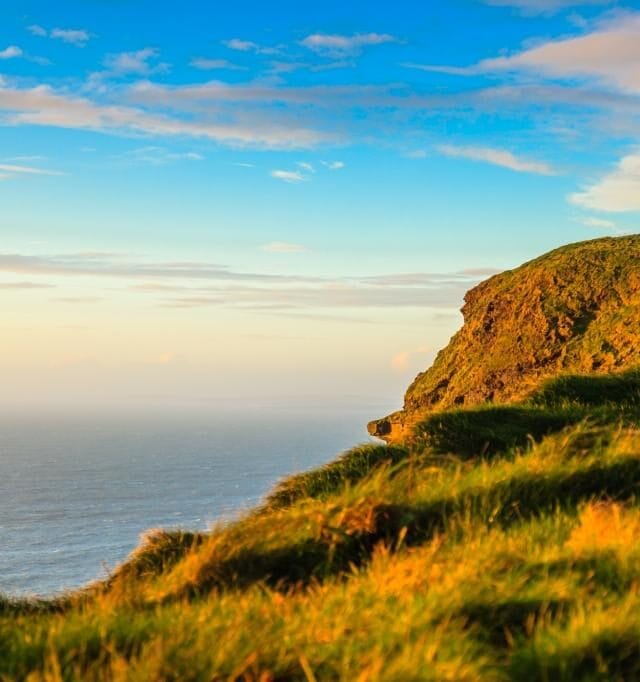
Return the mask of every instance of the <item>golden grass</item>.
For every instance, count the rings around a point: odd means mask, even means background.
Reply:
[[[581,424],[548,438],[524,451],[468,461],[422,454],[391,465],[383,456],[366,476],[333,486],[332,493],[254,511],[202,534],[156,531],[108,581],[69,598],[48,611],[25,603],[0,603],[0,681],[115,680],[271,681],[346,680],[377,681],[640,680],[640,509],[635,498],[640,487],[640,428]]]

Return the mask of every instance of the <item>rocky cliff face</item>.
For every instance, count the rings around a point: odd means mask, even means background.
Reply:
[[[450,408],[491,402],[502,403],[523,399],[546,378],[563,373],[609,373],[640,365],[640,235],[599,239],[562,247],[512,270],[492,277],[468,292],[462,310],[465,324],[436,358],[431,368],[418,375],[406,392],[403,410],[369,424],[369,432],[390,441],[400,440],[410,434],[412,425],[428,412]]]

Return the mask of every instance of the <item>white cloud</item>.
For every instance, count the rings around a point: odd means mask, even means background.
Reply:
[[[184,160],[189,161],[199,161],[204,160],[204,156],[196,152],[172,152],[162,147],[156,146],[147,146],[131,150],[121,155],[122,158],[138,163],[144,163],[152,165],[164,165],[171,162]]]
[[[253,51],[259,49],[259,45],[252,41],[248,41],[236,38],[223,42],[223,44],[231,49],[239,51]]]
[[[272,170],[270,174],[273,178],[286,182],[295,184],[306,181],[308,177],[298,171],[276,170]]]
[[[5,60],[19,57],[23,56],[23,52],[21,48],[14,45],[12,45],[0,51],[0,59]]]
[[[27,30],[32,34],[41,37],[45,37],[48,35],[48,31],[40,25],[34,24],[27,27]]]
[[[24,281],[18,281],[16,282],[0,282],[0,290],[25,290],[44,289],[55,288],[55,285],[47,283]]]
[[[248,68],[233,63],[225,59],[211,59],[199,57],[191,60],[190,65],[201,70],[245,70]]]
[[[305,162],[296,162],[296,165],[301,169],[309,173],[315,173],[315,169],[314,167],[311,163]]]
[[[328,308],[395,308],[402,307],[455,310],[461,304],[465,291],[480,278],[459,273],[420,273],[328,278],[305,275],[285,275],[266,272],[234,271],[223,265],[205,261],[157,261],[125,254],[86,252],[41,256],[18,254],[0,254],[0,273],[12,274],[24,280],[33,275],[41,281],[61,277],[77,281],[78,293],[76,299],[85,298],[85,288],[80,280],[87,277],[99,278],[105,282],[105,292],[113,290],[114,282],[123,283],[132,294],[153,297],[154,304],[178,308],[216,305],[280,314],[306,310],[313,312]],[[300,246],[274,242],[270,248],[291,253]],[[411,354],[428,352],[427,348],[416,348]]]
[[[271,55],[279,54],[280,50],[278,47],[264,47],[255,42],[251,41],[236,38],[222,42],[222,44],[233,50],[243,52],[253,52],[258,54]]]
[[[393,370],[399,372],[406,372],[418,358],[430,352],[429,348],[425,346],[421,346],[414,350],[402,351],[395,354],[390,361],[390,365]]]
[[[306,247],[302,245],[293,243],[274,241],[276,242],[271,242],[262,246],[262,250],[271,253],[302,253],[307,251]]]
[[[9,179],[9,178],[21,175],[32,175],[55,176],[63,175],[63,173],[35,167],[11,164],[0,163],[0,172],[2,179]]]
[[[549,165],[545,163],[517,157],[511,152],[506,150],[485,147],[442,145],[438,147],[438,151],[447,156],[455,158],[463,158],[475,161],[484,162],[502,167],[518,172],[524,172],[545,175],[551,175],[555,174],[554,169]]]
[[[349,35],[329,34],[324,34],[316,33],[305,37],[301,42],[301,44],[314,52],[341,56],[339,55],[357,54],[366,46],[376,45],[393,42],[398,42],[397,38],[388,34],[370,33]]]
[[[165,63],[151,64],[150,62],[158,57],[159,51],[155,48],[147,47],[140,50],[128,52],[116,53],[107,55],[104,60],[104,64],[107,69],[107,73],[101,72],[93,76],[116,75],[150,75],[154,73],[166,72],[170,66]]]
[[[497,6],[507,6],[517,8],[531,14],[546,13],[551,13],[566,8],[585,5],[601,5],[610,4],[615,0],[484,0],[486,4]]]
[[[584,35],[546,42],[516,54],[483,60],[474,65],[465,67],[453,66],[440,66],[406,63],[404,67],[463,76],[469,75],[516,72],[527,72],[533,76],[597,82],[631,94],[640,93],[640,14],[636,13],[627,13],[612,20],[601,22],[596,29]]]
[[[640,61],[640,16],[636,14],[625,16],[612,22],[603,24],[596,30],[583,36],[548,42],[510,57],[502,57],[481,61],[478,69],[486,72],[497,71],[529,70],[535,73],[543,73],[551,77],[572,78],[591,78],[629,92],[640,92],[640,71],[637,66]]]
[[[408,351],[403,351],[395,354],[391,359],[390,364],[392,368],[397,371],[403,371],[407,369],[409,364],[410,354]]]
[[[90,33],[88,31],[81,29],[67,29],[55,28],[50,31],[49,36],[54,39],[58,39],[66,43],[74,45],[78,47],[84,47],[91,37]]]
[[[268,119],[244,120],[238,123],[231,122],[217,123],[207,119],[184,119],[155,114],[133,107],[98,104],[86,98],[57,93],[51,87],[44,85],[26,89],[4,87],[0,85],[0,123],[7,125],[34,125],[93,130],[113,133],[132,132],[144,133],[159,136],[186,136],[210,139],[233,146],[254,146],[270,148],[304,148],[311,147],[326,139],[327,135],[315,130],[273,123]]]
[[[91,39],[92,35],[86,30],[82,29],[54,28],[49,31],[41,25],[35,24],[27,26],[27,30],[33,35],[40,37],[48,37],[52,39],[60,40],[68,44],[74,45],[78,47],[85,47],[87,42]]]
[[[580,222],[587,227],[598,229],[614,229],[618,226],[612,221],[608,220],[591,216],[587,216],[579,218],[579,222]]]
[[[46,159],[46,157],[41,155],[18,155],[20,156],[7,157],[2,160],[5,162],[17,162],[21,163],[26,162],[41,161]]]
[[[344,168],[345,167],[345,163],[340,161],[321,161],[322,165],[323,165],[330,170],[339,170]]]
[[[586,208],[609,212],[625,212],[640,211],[640,153],[634,153],[622,158],[615,169],[593,184],[587,187],[582,191],[569,195],[569,201],[574,204]]]

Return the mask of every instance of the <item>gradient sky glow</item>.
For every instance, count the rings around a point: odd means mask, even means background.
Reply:
[[[0,259],[0,368],[3,378],[0,405],[102,404],[175,406],[283,403],[334,405],[367,399],[390,408],[399,404],[408,381],[428,363],[459,325],[463,292],[482,278],[567,242],[637,231],[640,212],[640,9],[635,2],[548,0],[474,0],[367,2],[163,2],[147,0],[24,0],[0,5]]]

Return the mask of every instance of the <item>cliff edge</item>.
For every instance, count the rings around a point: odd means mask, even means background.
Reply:
[[[429,413],[450,408],[488,403],[503,403],[525,399],[544,379],[564,373],[585,374],[618,372],[640,364],[640,234],[616,238],[603,238],[561,247],[514,269],[489,278],[468,292],[462,309],[464,325],[437,356],[432,366],[416,377],[406,392],[403,410],[368,424],[369,433],[391,442],[401,441],[411,434],[412,427]]]

